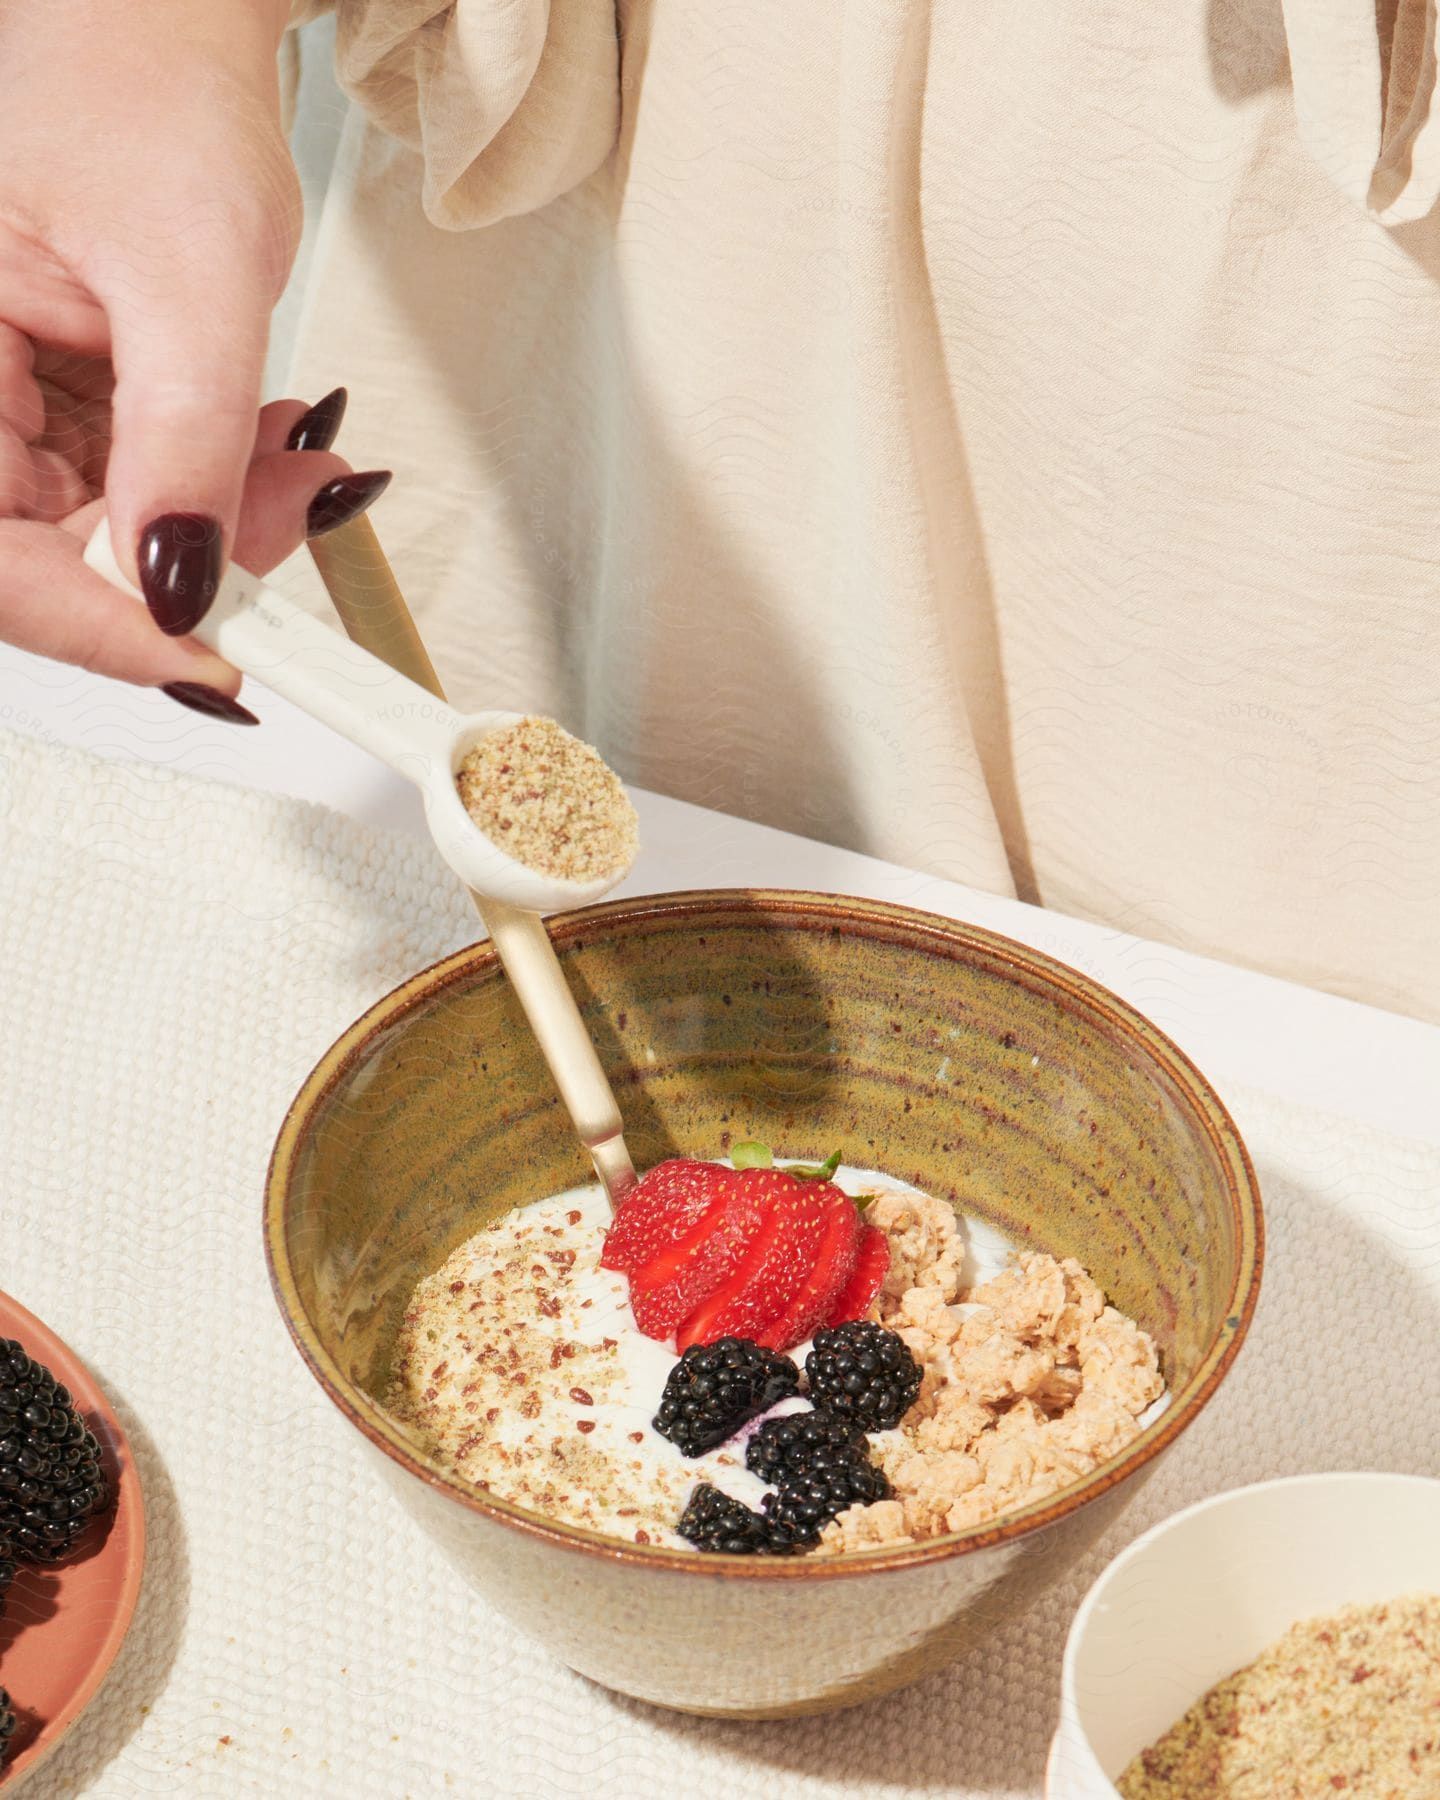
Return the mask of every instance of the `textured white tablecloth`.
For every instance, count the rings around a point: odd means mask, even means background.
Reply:
[[[987,1654],[889,1700],[830,1718],[755,1726],[692,1721],[617,1699],[563,1670],[484,1609],[384,1491],[292,1349],[269,1295],[260,1243],[260,1193],[271,1140],[294,1089],[340,1028],[404,975],[474,935],[474,914],[424,846],[276,796],[223,787],[0,733],[0,963],[6,982],[0,1045],[4,1187],[0,1285],[47,1320],[95,1370],[129,1431],[148,1499],[150,1562],[136,1622],[101,1698],[26,1792],[28,1800],[83,1795],[622,1797],[653,1791],[686,1796],[1038,1796],[1069,1612],[1106,1557],[1153,1520],[1201,1494],[1268,1475],[1329,1467],[1440,1470],[1440,1151],[1225,1087],[1260,1170],[1272,1238],[1266,1289],[1251,1340],[1224,1391],[1065,1590],[994,1639]]]

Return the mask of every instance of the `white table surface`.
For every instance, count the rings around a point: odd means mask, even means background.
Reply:
[[[644,848],[620,895],[714,886],[792,887],[869,897],[922,908],[1007,934],[1083,971],[1129,1001],[1174,1038],[1223,1092],[1227,1080],[1401,1135],[1440,1144],[1440,1028],[1122,933],[646,792],[635,792]],[[144,759],[182,772],[289,794],[329,806],[371,824],[423,834],[424,820],[411,788],[387,769],[253,682],[245,696],[264,721],[258,730],[209,723],[151,690],[138,690],[38,659],[0,643],[0,727],[114,757]]]

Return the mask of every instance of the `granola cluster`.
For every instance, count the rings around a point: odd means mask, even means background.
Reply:
[[[1076,1260],[1022,1252],[1013,1267],[968,1291],[962,1290],[965,1243],[952,1207],[924,1194],[883,1190],[872,1201],[866,1217],[889,1235],[892,1267],[872,1315],[903,1338],[925,1371],[919,1397],[900,1427],[872,1439],[877,1459],[892,1482],[894,1498],[843,1512],[822,1534],[820,1554],[915,1542],[978,1525],[1046,1497],[1082,1478],[1138,1435],[1140,1414],[1165,1391],[1154,1343],[1133,1321],[1106,1303],[1101,1290]]]

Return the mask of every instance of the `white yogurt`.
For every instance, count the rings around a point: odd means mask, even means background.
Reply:
[[[745,1446],[762,1419],[811,1409],[799,1396],[780,1402],[715,1450],[689,1459],[654,1429],[652,1421],[669,1373],[678,1360],[672,1340],[662,1343],[641,1334],[630,1315],[628,1278],[598,1266],[598,1249],[587,1272],[576,1281],[576,1305],[568,1326],[595,1339],[611,1335],[619,1340],[618,1358],[623,1372],[623,1399],[612,1393],[605,1404],[614,1417],[610,1440],[643,1458],[652,1472],[710,1484],[755,1508],[770,1488],[745,1467]],[[958,1216],[967,1249],[963,1281],[968,1289],[999,1273],[1013,1261],[1013,1245],[991,1225]],[[611,1216],[602,1187],[592,1183],[525,1208],[526,1217],[581,1211],[584,1223],[572,1229],[588,1238],[592,1228],[602,1236]],[[882,1190],[920,1192],[909,1183],[873,1172],[841,1164],[831,1179],[847,1194],[859,1195]],[[802,1370],[812,1343],[808,1339],[786,1352]],[[643,1429],[643,1444],[632,1447],[627,1434]],[[666,1542],[685,1543],[671,1531]],[[602,1424],[591,1439],[599,1443]]]
[[[499,1496],[545,1511],[525,1485],[545,1476],[557,1484],[552,1510],[616,1536],[687,1548],[673,1527],[693,1486],[703,1480],[756,1509],[768,1490],[745,1466],[745,1450],[758,1418],[714,1451],[689,1459],[655,1430],[652,1421],[677,1355],[672,1345],[643,1336],[630,1314],[628,1278],[598,1266],[610,1212],[602,1187],[591,1183],[532,1203],[470,1239],[421,1290],[423,1318],[391,1403],[443,1458]],[[521,1328],[537,1377],[500,1390],[495,1346],[504,1344],[507,1320],[485,1288],[518,1253],[555,1284],[547,1313],[531,1305]],[[962,1216],[958,1222],[967,1247],[963,1281],[967,1290],[999,1273],[1013,1261],[1013,1245],[992,1226]],[[843,1165],[833,1178],[846,1193],[919,1190],[891,1177]],[[808,1401],[795,1397],[779,1403],[766,1417],[808,1409]],[[547,1350],[550,1344],[574,1346],[574,1361],[555,1362]],[[556,1251],[575,1255],[563,1279],[552,1272]],[[490,1389],[475,1400],[469,1382],[483,1369]],[[809,1343],[787,1352],[802,1368]],[[523,1414],[516,1396],[528,1393],[532,1410]],[[1145,1417],[1145,1424],[1165,1405],[1163,1398]],[[589,1404],[574,1399],[594,1387]]]

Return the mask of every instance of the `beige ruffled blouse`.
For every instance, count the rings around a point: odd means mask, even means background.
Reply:
[[[644,786],[1402,1010],[1440,1018],[1440,629],[1440,157],[1434,7],[1414,1],[1292,0],[1055,0],[621,0],[338,0],[338,70],[354,107],[325,204],[291,375],[292,392],[351,387],[345,454],[398,472],[375,517],[457,700],[554,712]],[[696,885],[727,880],[723,831]]]

